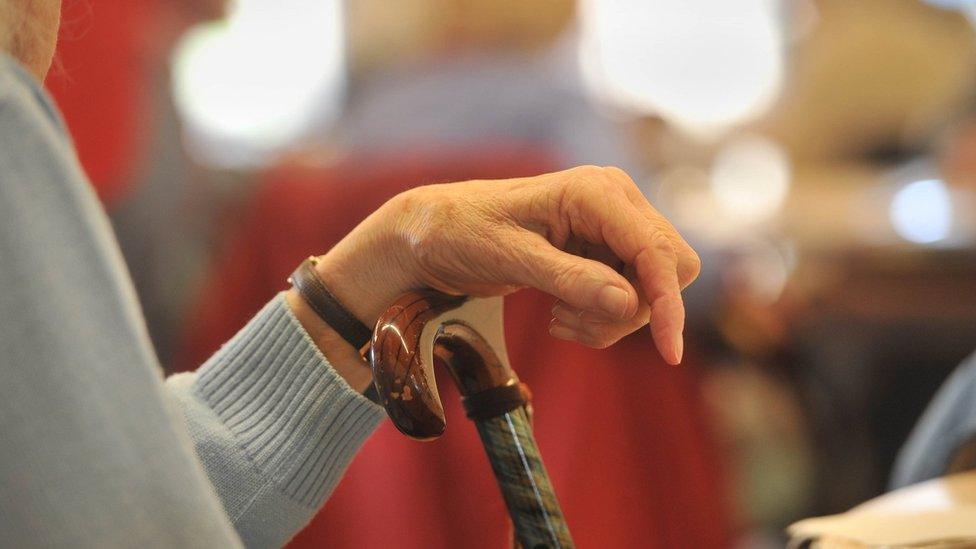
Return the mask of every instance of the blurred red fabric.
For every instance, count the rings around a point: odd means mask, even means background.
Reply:
[[[506,299],[506,334],[513,365],[534,392],[536,436],[575,540],[580,547],[722,547],[731,544],[731,530],[726,488],[699,397],[693,351],[686,354],[686,365],[672,368],[661,361],[645,332],[638,333],[601,352],[551,338],[547,333],[551,299],[535,291],[522,291]],[[554,165],[545,152],[527,153],[525,148],[500,146],[478,150],[401,153],[395,159],[353,158],[327,169],[282,168],[269,175],[255,193],[253,204],[214,270],[189,324],[180,363],[185,367],[199,365],[276,293],[286,288],[286,276],[307,254],[324,252],[390,196],[415,185],[456,180],[516,177],[549,171]],[[441,440],[425,443],[408,440],[386,422],[363,447],[333,495],[309,526],[291,542],[291,547],[506,548],[508,532],[504,506],[475,430],[465,418],[451,382],[439,385],[450,425]]]
[[[139,158],[140,137],[147,132],[145,116],[149,99],[145,84],[147,32],[155,32],[152,27],[160,0],[86,1],[80,2],[64,2],[61,32],[54,64],[45,83],[61,110],[74,141],[81,162],[103,203],[110,207],[120,198],[134,179],[132,171]]]

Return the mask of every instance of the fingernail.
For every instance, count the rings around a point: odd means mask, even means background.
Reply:
[[[617,287],[608,285],[602,288],[598,295],[598,303],[601,309],[618,318],[622,318],[626,316],[629,304],[629,297],[627,292]]]
[[[574,330],[557,322],[550,325],[549,332],[553,337],[566,340],[576,340],[578,337],[578,333]]]
[[[677,365],[681,363],[683,355],[683,336],[681,333],[677,333],[674,338],[673,347],[673,356],[675,359],[674,365]]]

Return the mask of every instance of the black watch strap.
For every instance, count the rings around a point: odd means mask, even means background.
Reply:
[[[318,316],[324,321],[346,341],[356,349],[361,350],[370,340],[372,336],[372,331],[345,309],[326,287],[318,275],[315,269],[317,258],[311,257],[301,263],[288,280]]]
[[[317,258],[313,256],[302,262],[288,280],[320,318],[324,321],[346,341],[360,352],[371,341],[372,331],[352,315],[328,290],[318,275],[315,269]],[[362,394],[373,402],[380,402],[374,382]]]

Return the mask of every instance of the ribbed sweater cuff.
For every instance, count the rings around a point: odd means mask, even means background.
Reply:
[[[233,434],[250,459],[265,474],[272,475],[279,489],[297,502],[309,506],[317,506],[332,490],[355,453],[385,416],[383,409],[353,390],[333,369],[294,316],[284,299],[283,293],[271,301],[232,339],[199,370],[194,390],[211,408]]]

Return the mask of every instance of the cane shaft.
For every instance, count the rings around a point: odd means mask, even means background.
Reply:
[[[570,548],[574,546],[550,481],[534,439],[529,421],[524,409],[520,408],[500,416],[476,421],[476,425],[515,528],[516,536],[524,549],[561,548]]]

